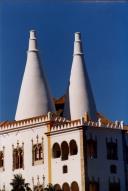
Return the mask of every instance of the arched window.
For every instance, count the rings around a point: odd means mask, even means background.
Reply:
[[[39,159],[40,161],[43,157],[43,152],[41,144],[39,146]]]
[[[42,145],[41,144],[37,144],[33,146],[34,154],[33,152],[34,157],[34,161],[37,161],[42,159],[43,157],[43,152]]]
[[[19,162],[18,149],[14,149],[14,169],[18,169],[19,167]]]
[[[0,151],[0,168],[3,167],[4,159],[3,151]]]
[[[35,161],[38,160],[39,156],[39,151],[37,146],[35,144],[34,149],[34,159]]]
[[[22,168],[23,166],[23,152],[21,148],[20,148],[18,152],[19,158],[19,167]]]
[[[62,156],[62,160],[68,160],[69,150],[68,144],[65,140],[63,143],[62,141],[61,148]]]
[[[42,139],[42,143],[38,143],[38,139],[37,138],[37,143],[35,144],[33,144],[33,139],[32,142],[32,165],[38,165],[44,163],[44,158],[43,147],[44,149],[43,144],[43,137]]]
[[[87,156],[92,159],[93,158],[97,158],[97,141],[95,140],[90,139],[88,140],[87,141]]]
[[[72,182],[71,187],[71,191],[79,191],[79,187],[77,183],[78,182],[73,181],[75,182]]]
[[[23,168],[23,148],[20,147],[13,150],[13,169],[16,169]]]
[[[61,154],[61,152],[60,147],[58,143],[54,143],[52,150],[53,159],[54,158],[59,158]]]
[[[69,145],[70,149],[70,155],[76,155],[78,151],[77,145],[75,140],[71,140]]]
[[[59,184],[55,184],[54,187],[55,191],[61,191],[61,188]]]
[[[65,191],[70,191],[70,188],[68,183],[64,183],[62,187],[62,190]]]

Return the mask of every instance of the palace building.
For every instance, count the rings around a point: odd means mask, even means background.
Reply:
[[[42,191],[51,182],[54,186],[56,191],[128,191],[128,126],[123,123],[123,121],[117,121],[113,122],[109,120],[97,111],[96,106],[84,60],[84,55],[82,47],[81,34],[77,31],[75,35],[73,57],[71,72],[67,92],[59,99],[53,99],[40,59],[37,44],[36,32],[31,29],[30,34],[26,65],[22,82],[14,121],[4,121],[0,122],[0,190],[5,191],[10,191],[11,187],[10,183],[13,179],[13,175],[17,174],[21,174],[27,183],[29,183],[32,190],[37,191]]]

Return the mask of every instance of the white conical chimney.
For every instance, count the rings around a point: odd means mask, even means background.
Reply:
[[[89,117],[93,120],[95,120],[97,119],[96,114],[96,108],[92,92],[88,76],[85,66],[84,59],[83,51],[82,49],[81,34],[78,32],[76,32],[75,35],[74,50],[73,59],[70,77],[69,85],[66,97],[64,113],[64,116],[69,119],[74,120],[80,118],[85,114],[83,113],[88,113]]]
[[[54,112],[55,111],[55,107],[50,93],[46,78],[43,70],[41,67],[40,58],[39,60],[39,55],[37,47],[36,32],[33,30],[31,30],[30,33],[29,44],[29,48],[28,48],[26,65],[24,74],[21,87],[20,92],[15,119],[18,120],[31,117],[37,116],[45,114],[50,111]]]

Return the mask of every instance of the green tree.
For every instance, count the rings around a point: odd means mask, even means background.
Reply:
[[[25,183],[25,178],[24,180],[21,174],[15,174],[13,180],[12,178],[12,182],[9,184],[12,186],[12,190],[10,191],[31,191],[30,186],[29,188],[29,183]]]

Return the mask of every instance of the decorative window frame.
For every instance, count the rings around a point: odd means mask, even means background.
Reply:
[[[5,171],[5,148],[4,145],[2,150],[0,150],[1,154],[2,152],[3,158],[3,166],[0,167],[0,172]]]
[[[109,138],[110,139],[106,138],[106,153],[107,157],[106,155],[107,160],[118,160],[118,156],[119,158],[118,153],[118,141],[116,137],[115,139]],[[116,154],[113,158],[112,155],[109,154],[110,150],[108,153],[108,145],[111,144],[115,144],[116,146]],[[112,149],[112,146],[111,147]]]
[[[38,140],[38,138],[39,138],[37,134],[36,139],[37,139],[35,144],[32,138],[31,142],[32,140],[32,166],[43,164],[44,164],[44,140],[43,136],[40,143]],[[38,150],[41,145],[42,149],[42,158],[40,159],[35,160],[35,146]]]
[[[94,138],[91,134],[90,137],[89,136],[87,140],[86,140],[87,154],[87,158],[90,159],[97,159],[98,157],[98,146],[97,137],[95,136]],[[91,144],[93,145],[94,149],[94,154],[92,157],[91,154],[90,155],[91,152],[88,153],[88,148],[89,150],[88,145],[90,148],[90,146],[89,142],[93,142]]]
[[[12,147],[12,156],[13,162],[12,169],[13,171],[19,169],[24,169],[24,145],[23,141],[21,146],[19,146],[19,141],[17,141],[17,144],[15,148],[13,144]],[[22,152],[22,156],[23,154],[22,158],[23,156],[22,167],[20,167],[20,160],[18,164],[19,168],[16,167],[16,163],[15,154],[16,149],[18,153],[20,149]]]

